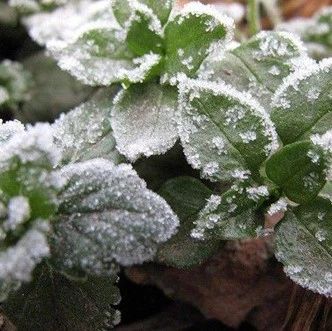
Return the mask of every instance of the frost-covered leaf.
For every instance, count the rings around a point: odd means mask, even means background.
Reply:
[[[185,79],[180,86],[180,110],[179,133],[187,160],[196,169],[201,169],[202,176],[214,180],[233,180],[243,173],[256,175],[261,164],[278,146],[276,133],[273,125],[264,109],[248,94],[239,92],[230,86],[220,83],[219,84]]]
[[[131,0],[112,0],[112,4],[114,15],[121,26],[125,27],[126,24],[130,18],[133,10],[129,3],[137,3],[144,4],[153,11],[153,14],[159,19],[162,24],[165,24],[167,21],[174,4],[175,0],[157,0],[159,1],[151,0],[139,0],[135,1]]]
[[[101,159],[93,160],[66,166],[61,169],[62,176],[67,179],[67,186],[60,195],[61,204],[54,224],[53,245],[53,254],[57,257],[58,263],[65,269],[81,269],[93,274],[107,274],[112,271],[113,262],[116,261],[123,265],[129,265],[151,260],[156,252],[158,245],[164,242],[174,234],[178,225],[178,218],[163,199],[155,193],[147,189],[144,181],[140,179],[130,165],[122,164],[116,167],[112,162]]]
[[[155,15],[151,9],[145,5],[143,5],[136,1],[130,1],[130,5],[132,12],[128,22],[126,24],[126,42],[130,51],[137,56],[142,56],[148,53],[152,52],[158,54],[162,53],[163,47],[163,41],[162,37],[163,33],[161,24],[159,20]]]
[[[144,81],[153,75],[161,59],[160,55],[149,53],[141,57],[135,58],[127,48],[124,40],[123,31],[115,29],[107,29],[93,29],[86,32],[73,42],[53,42],[48,45],[50,52],[58,62],[59,66],[87,85],[109,85],[116,82],[136,83]]]
[[[304,203],[315,198],[324,185],[326,180],[327,160],[324,151],[318,146],[309,141],[301,141],[286,146],[272,155],[270,159],[266,163],[266,173],[269,178],[281,188],[282,188],[286,196],[293,201],[299,203]]]
[[[312,17],[308,18],[296,18],[286,22],[283,22],[277,26],[277,30],[289,31],[298,34],[304,42],[310,54],[315,58],[320,59],[326,57],[332,56],[332,7],[324,7],[319,11]]]
[[[110,89],[106,90],[96,94],[93,98],[66,114],[62,114],[58,120],[57,119],[53,125],[55,144],[61,151],[61,164],[72,163],[91,159],[101,157],[112,160],[116,164],[120,163],[123,158],[116,150],[115,141],[110,121],[112,106],[112,98],[114,94],[114,90]]]
[[[266,110],[270,108],[271,100],[273,94],[285,78],[293,71],[300,66],[304,67],[315,62],[309,59],[301,42],[297,37],[289,33],[268,31],[263,31],[246,41],[235,47],[230,43],[224,53],[218,52],[212,53],[203,63],[198,73],[199,78],[210,81],[224,82],[234,87],[240,91],[248,91],[263,105]]]
[[[151,0],[139,0],[135,1],[131,0],[112,0],[112,4],[114,15],[121,26],[125,27],[133,11],[132,6],[130,6],[130,3],[135,4],[135,2],[141,4],[145,5],[152,10],[154,15],[159,19],[162,24],[165,24],[167,21],[174,4],[174,0],[157,0],[159,1]]]
[[[19,103],[29,100],[30,96],[30,91],[32,79],[30,73],[26,71],[20,63],[9,60],[5,60],[0,63],[0,110],[3,106],[7,106],[11,108],[16,108]]]
[[[173,146],[177,139],[178,135],[175,121],[174,119],[177,106],[177,91],[171,87],[167,86],[162,87],[156,84],[133,85],[127,90],[121,91],[117,97],[112,112],[112,126],[113,128],[118,150],[131,161],[134,161],[141,156],[149,156],[157,154],[163,154]]]
[[[49,42],[54,40],[65,41],[75,41],[82,33],[91,29],[106,28],[114,28],[119,27],[113,15],[113,12],[109,0],[70,0],[68,3],[51,12],[38,13],[25,18],[23,21],[32,39],[41,45],[45,45]]]
[[[44,258],[49,256],[50,252],[47,240],[47,236],[50,229],[47,219],[54,213],[57,205],[56,195],[62,183],[60,178],[56,173],[52,173],[52,169],[58,158],[58,152],[53,143],[52,132],[48,124],[40,124],[26,130],[17,122],[8,122],[0,125],[1,143],[0,166],[0,283],[24,282],[31,280],[31,274],[35,266]]]
[[[275,93],[272,107],[273,107],[271,115],[272,119],[276,126],[277,131],[282,141],[287,144],[300,140],[307,139],[312,133],[325,133],[332,125],[332,59],[326,59],[318,63],[307,68],[296,71],[287,77]]]
[[[276,256],[278,260],[284,264],[284,269],[287,275],[294,281],[302,286],[311,290],[327,296],[332,296],[332,225],[331,221],[332,215],[332,207],[330,201],[319,198],[308,205],[304,205],[286,213],[285,217],[277,228],[276,243]]]
[[[119,303],[120,297],[119,291],[116,286],[117,277],[115,276],[105,278],[95,277],[90,277],[84,281],[75,281],[67,278],[62,274],[57,272],[46,264],[39,267],[35,272],[33,282],[29,284],[25,284],[16,292],[11,294],[6,302],[2,306],[6,314],[16,326],[18,330],[53,331],[83,331],[108,330],[114,325],[118,324],[120,320],[120,313],[113,307]]]
[[[165,80],[171,80],[176,77],[178,73],[184,73],[190,77],[194,74],[208,54],[214,50],[219,48],[231,38],[233,27],[233,20],[222,15],[217,12],[211,7],[202,4],[198,2],[191,2],[183,7],[183,9],[169,21],[165,28],[165,42],[166,46],[165,69]]]
[[[177,177],[166,182],[158,192],[169,204],[180,219],[180,227],[178,233],[160,247],[156,257],[158,262],[179,268],[186,268],[194,266],[203,262],[221,247],[220,241],[198,241],[191,237],[190,233],[194,226],[193,222],[197,217],[198,212],[205,206],[207,200],[212,192],[200,181],[192,177]]]
[[[217,239],[228,240],[250,238],[256,237],[263,224],[263,219],[262,215],[257,214],[256,211],[261,204],[269,198],[269,191],[267,187],[263,185],[259,186],[250,180],[243,179],[237,182],[227,191],[221,195],[212,194],[209,198],[206,205],[199,214],[195,222],[195,227],[191,233],[192,237],[200,240],[211,239]]]

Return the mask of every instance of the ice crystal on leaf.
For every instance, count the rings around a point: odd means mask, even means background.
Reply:
[[[155,193],[147,189],[144,181],[140,179],[130,165],[123,164],[116,166],[111,162],[101,159],[93,160],[66,166],[61,169],[61,174],[67,181],[66,187],[60,195],[60,207],[54,227],[54,233],[52,237],[54,255],[57,256],[58,262],[63,268],[68,269],[78,268],[94,274],[107,274],[112,272],[112,264],[116,261],[123,265],[129,265],[151,260],[156,252],[158,244],[164,242],[174,234],[178,225],[178,218],[163,199]]]

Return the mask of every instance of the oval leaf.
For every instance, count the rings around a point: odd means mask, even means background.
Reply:
[[[211,7],[202,4],[198,2],[193,2],[184,6],[182,10],[169,21],[165,28],[166,56],[164,69],[168,79],[174,77],[179,73],[184,73],[191,77],[198,69],[202,62],[211,51],[221,46],[225,41],[230,39],[233,31],[233,23],[232,19],[223,16],[219,14]]]
[[[332,126],[332,59],[326,59],[317,64],[295,72],[286,78],[275,94],[273,102],[273,109],[271,115],[272,119],[276,126],[277,131],[281,139],[286,145],[296,141],[307,139],[312,133],[323,133]]]
[[[117,97],[112,112],[112,126],[113,128],[118,150],[132,162],[141,156],[148,156],[164,153],[174,145],[178,137],[176,125],[174,119],[177,106],[177,91],[171,87],[154,84],[145,84],[137,86],[133,85],[127,90],[121,91]]]
[[[93,160],[66,166],[61,169],[61,174],[67,181],[66,188],[59,197],[61,201],[58,214],[54,223],[54,233],[52,238],[53,252],[60,266],[65,269],[80,269],[93,274],[109,274],[114,260],[125,266],[151,260],[156,252],[158,244],[164,242],[174,234],[178,225],[178,218],[163,199],[155,193],[147,189],[144,181],[140,179],[130,165],[124,164],[117,166],[110,162],[102,159]]]
[[[303,141],[301,142],[297,142],[286,146],[271,156],[271,157],[266,163],[266,173],[268,177],[280,187],[281,187],[288,198],[293,201],[299,203],[304,203],[314,199],[325,184],[326,180],[327,160],[324,152],[319,146],[315,146],[311,141]]]
[[[236,91],[232,87],[225,85],[185,79],[180,85],[180,111],[179,132],[184,151],[188,161],[195,169],[201,169],[204,177],[214,180],[232,180],[237,177],[237,173],[250,170],[255,176],[261,164],[278,145],[275,129],[269,117],[261,107],[250,95]]]
[[[307,205],[298,207],[291,212],[287,212],[285,218],[277,228],[276,243],[276,256],[278,260],[284,264],[284,269],[287,275],[294,281],[302,286],[311,290],[327,296],[332,296],[332,224],[331,220],[332,216],[332,209],[331,202],[323,199],[318,199]]]

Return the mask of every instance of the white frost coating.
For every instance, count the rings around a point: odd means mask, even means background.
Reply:
[[[133,59],[133,63],[135,67],[131,69],[125,69],[121,68],[118,73],[119,79],[123,80],[128,79],[130,82],[135,83],[142,83],[150,70],[160,62],[161,58],[161,56],[157,54],[155,54],[151,52],[151,53],[145,55],[141,57]]]
[[[3,170],[7,169],[13,157],[17,157],[23,164],[30,162],[46,162],[52,165],[56,165],[60,157],[60,153],[53,142],[53,134],[51,126],[48,124],[39,124],[28,127],[26,131],[14,134],[2,147],[2,150],[0,156],[0,169]]]
[[[8,204],[7,212],[8,214],[8,218],[4,221],[3,225],[3,229],[6,231],[11,231],[15,230],[18,226],[26,221],[30,218],[30,215],[31,211],[29,201],[26,197],[22,196],[18,196],[11,198]]]
[[[268,215],[272,216],[278,213],[287,211],[288,204],[288,200],[285,198],[280,198],[278,201],[272,204],[271,205],[267,211]]]
[[[122,90],[115,99],[111,122],[119,152],[124,155],[132,162],[136,161],[141,156],[147,156],[163,154],[173,146],[178,138],[178,134],[175,119],[175,113],[177,105],[177,97],[176,93],[169,94],[168,90],[152,85],[147,87],[147,91],[135,95],[135,100],[126,103],[126,97],[130,98],[130,91]]]
[[[326,170],[326,176],[327,180],[332,180],[332,130],[328,130],[325,134],[321,135],[317,134],[312,135],[310,138],[313,144],[320,147],[324,152],[327,158],[328,162],[328,166]],[[309,151],[312,154],[308,155],[311,159],[313,163],[318,163],[320,160],[319,155],[318,155],[313,152]]]
[[[15,246],[9,248],[4,251],[0,252],[0,279],[11,281],[31,281],[31,274],[36,265],[41,262],[42,259],[49,256],[50,252],[46,236],[46,234],[49,230],[49,225],[43,220],[39,220],[39,223],[25,233],[23,237],[17,242]]]
[[[4,123],[2,122],[4,121],[0,120],[0,145],[1,145],[6,142],[14,135],[17,133],[21,133],[24,132],[25,129],[23,124],[17,120],[12,121],[8,121]]]
[[[24,19],[24,23],[27,27],[30,36],[39,44],[44,45],[52,40],[65,41],[69,42],[76,40],[83,32],[93,29],[91,28],[119,27],[113,15],[111,6],[108,0],[100,0],[96,1],[90,0],[80,0],[76,1],[70,1],[65,5],[49,13],[41,13],[33,15]]]
[[[163,30],[162,25],[160,21],[151,8],[144,4],[136,0],[129,0],[128,2],[131,9],[132,13],[129,19],[126,23],[125,26],[125,30],[129,30],[134,21],[141,21],[141,17],[137,14],[143,14],[148,20],[149,18],[149,24],[148,28],[153,32],[161,36],[163,36]]]
[[[260,31],[254,38],[257,40],[261,40],[260,49],[258,55],[263,57],[270,56],[280,56],[293,55],[288,49],[288,43],[285,43],[281,40],[275,39],[269,31]],[[307,50],[300,38],[295,34],[283,31],[278,31],[277,34],[284,39],[293,44],[293,48],[297,49],[300,54],[305,55]]]
[[[116,166],[111,162],[101,159],[95,159],[86,162],[65,166],[61,171],[62,176],[66,178],[68,183],[60,198],[59,222],[56,222],[54,231],[55,241],[59,241],[59,246],[55,248],[55,252],[59,254],[59,258],[67,266],[78,266],[95,273],[106,273],[110,271],[104,265],[115,260],[123,265],[130,265],[152,259],[157,249],[158,244],[166,241],[175,233],[179,223],[178,218],[163,199],[155,193],[147,189],[146,184],[136,173],[131,165],[123,164]],[[86,247],[85,258],[82,262],[82,247]]]
[[[258,187],[252,187],[246,188],[246,191],[248,195],[248,198],[254,201],[260,201],[258,200],[262,197],[267,197],[269,196],[269,192],[267,187],[265,186],[260,186]]]
[[[311,140],[313,143],[313,144],[318,146],[322,148],[325,152],[330,153],[332,153],[332,130],[330,130],[323,134],[324,135],[315,134],[311,136]]]
[[[300,68],[285,78],[282,83],[276,91],[273,97],[272,102],[272,107],[280,107],[286,109],[290,109],[290,103],[287,98],[288,90],[291,86],[294,90],[298,90],[299,83],[314,75],[318,75],[318,74],[323,72],[327,73],[332,70],[332,58],[328,58],[324,59],[317,64],[313,63],[309,66],[307,66]]]
[[[229,42],[233,39],[234,29],[234,21],[231,17],[224,15],[220,12],[215,10],[215,8],[211,5],[205,5],[197,1],[193,1],[184,5],[180,11],[176,13],[176,16],[171,17],[170,21],[177,20],[180,25],[186,17],[187,18],[192,15],[199,17],[199,16],[203,15],[207,15],[212,17],[215,21],[212,25],[223,25],[226,30],[226,39],[222,41],[223,44],[227,44]],[[208,26],[207,29],[211,29],[211,26]]]

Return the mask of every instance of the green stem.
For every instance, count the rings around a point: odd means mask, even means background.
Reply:
[[[250,35],[254,35],[260,31],[260,21],[259,4],[259,0],[248,0],[247,11],[247,18],[248,22],[249,30]]]

